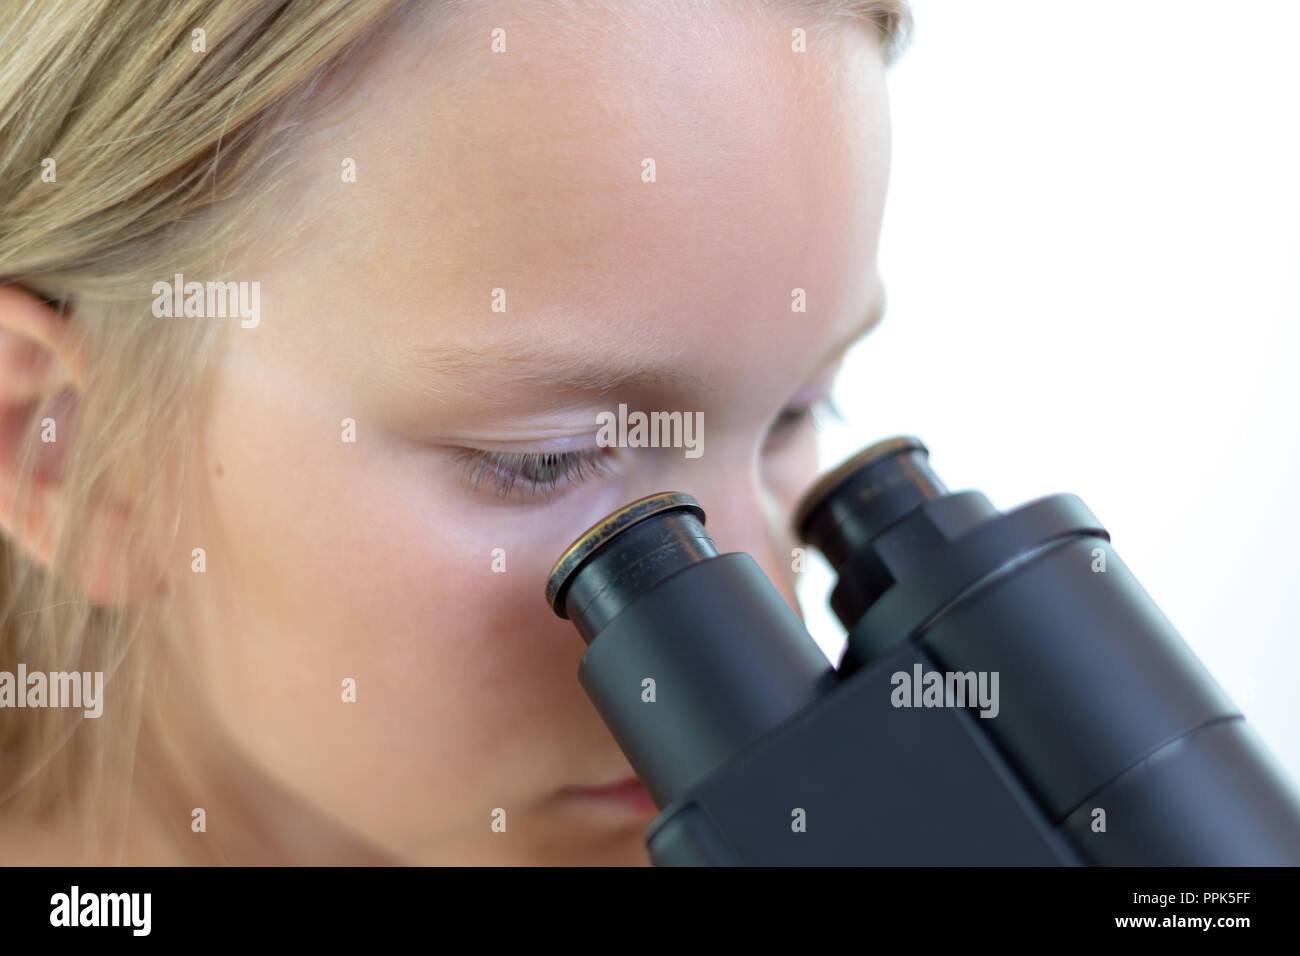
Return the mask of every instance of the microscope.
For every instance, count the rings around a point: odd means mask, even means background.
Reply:
[[[1109,534],[1077,496],[1057,493],[1002,514],[978,491],[949,492],[930,467],[928,449],[905,435],[875,443],[819,479],[803,498],[794,517],[799,539],[822,552],[837,576],[829,604],[848,634],[844,655],[834,667],[750,555],[717,552],[699,503],[687,493],[665,492],[633,501],[588,529],[559,558],[545,583],[548,603],[586,642],[578,679],[660,810],[645,837],[655,865],[1300,866],[1300,794],[1234,705],[1110,546]]]

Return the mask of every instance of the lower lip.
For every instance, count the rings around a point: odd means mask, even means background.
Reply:
[[[565,792],[569,795],[584,800],[597,801],[622,807],[640,813],[657,814],[658,809],[642,783],[635,778],[626,782],[605,787],[568,788]]]

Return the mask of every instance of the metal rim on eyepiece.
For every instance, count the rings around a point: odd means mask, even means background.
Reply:
[[[607,516],[589,528],[572,543],[554,564],[547,578],[546,589],[546,600],[556,614],[565,618],[563,603],[569,582],[573,575],[588,558],[609,540],[629,527],[651,517],[668,511],[683,510],[693,513],[702,524],[705,520],[705,513],[697,501],[691,495],[677,492],[660,492],[640,498]]]
[[[863,449],[820,477],[803,496],[796,508],[792,526],[801,541],[806,524],[818,507],[842,484],[861,469],[893,455],[910,450],[920,450],[928,455],[928,449],[916,436],[902,435],[881,440]]]

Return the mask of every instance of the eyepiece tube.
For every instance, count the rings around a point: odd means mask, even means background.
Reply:
[[[689,494],[662,493],[637,500],[594,525],[565,551],[548,577],[546,595],[556,615],[571,619],[588,645],[579,668],[580,681],[651,796],[661,808],[745,748],[828,691],[836,681],[833,667],[782,596],[747,553],[720,554],[704,527],[704,512]]]
[[[794,527],[800,539],[818,548],[837,572],[850,557],[887,528],[925,502],[946,496],[948,490],[929,466],[927,447],[913,436],[900,436],[878,442],[864,449],[819,479],[804,496],[796,509]]]
[[[546,597],[557,616],[573,620],[585,642],[590,644],[595,635],[636,597],[657,582],[690,565],[719,554],[715,545],[704,529],[704,512],[692,496],[680,493],[660,493],[640,498],[593,525],[566,550],[548,575]]]

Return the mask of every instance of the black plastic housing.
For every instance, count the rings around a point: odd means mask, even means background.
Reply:
[[[1300,795],[1228,698],[1119,558],[1097,519],[1075,495],[1054,495],[1001,515],[977,492],[950,494],[930,469],[925,446],[906,435],[873,445],[822,479],[806,497],[796,517],[800,537],[821,549],[839,575],[831,604],[849,632],[844,658],[833,669],[789,606],[748,555],[717,555],[695,499],[675,493],[641,499],[597,525],[565,553],[547,585],[553,608],[574,621],[590,646],[580,665],[581,682],[661,810],[646,837],[655,864],[770,865],[1300,865]],[[926,706],[901,694],[903,680],[930,674],[981,675],[996,692],[996,705]]]

